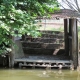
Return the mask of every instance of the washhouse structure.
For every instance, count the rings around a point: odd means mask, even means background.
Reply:
[[[53,14],[51,14],[51,18],[63,18],[64,22],[64,32],[56,31],[52,31],[46,30],[48,31],[42,30],[38,30],[41,32],[42,36],[40,37],[34,38],[25,34],[26,35],[23,35],[21,39],[15,40],[15,42],[19,48],[17,49],[19,50],[15,50],[14,66],[17,66],[21,68],[22,67],[31,67],[36,68],[34,67],[39,67],[48,68],[46,67],[53,68],[60,68],[58,69],[65,68],[70,68],[71,66],[76,69],[79,64],[78,51],[78,36],[77,23],[77,19],[80,15],[76,12],[71,10],[61,10]]]

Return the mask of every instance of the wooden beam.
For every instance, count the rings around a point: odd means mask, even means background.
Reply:
[[[68,32],[68,19],[64,19],[64,35],[65,47],[65,53],[68,57],[69,53],[69,45]]]
[[[72,31],[72,57],[74,68],[76,69],[78,65],[78,37],[77,24],[77,19],[71,19],[71,23]]]

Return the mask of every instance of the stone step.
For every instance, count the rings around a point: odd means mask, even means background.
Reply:
[[[52,31],[46,30],[48,31],[44,30],[37,30],[40,32],[43,34],[43,33],[50,34],[62,34],[60,35],[64,34],[64,32],[58,31]]]
[[[38,42],[22,42],[22,46],[24,47],[31,48],[38,48],[51,49],[58,49],[63,47],[63,44],[58,44],[54,43],[56,44],[52,43],[48,43]]]
[[[54,38],[63,39],[65,37],[63,35],[51,34],[45,34],[45,33],[40,36],[43,38]]]
[[[64,35],[62,34],[50,34],[42,33],[41,36],[37,37],[40,38],[50,38],[63,39],[64,37]],[[27,35],[23,35],[22,38],[22,40],[26,40],[26,38],[32,38],[32,37]]]
[[[22,47],[31,48],[41,48],[43,44],[42,42],[22,42]]]
[[[29,42],[38,42],[51,43],[63,43],[65,41],[62,39],[50,38],[30,38],[28,36],[24,42],[26,41]]]
[[[57,54],[54,54],[56,50],[57,49],[48,49],[36,48],[25,48],[24,46],[23,50],[25,55],[46,55],[44,56],[49,55],[64,55],[65,54],[65,50],[63,49],[58,50],[56,53]]]

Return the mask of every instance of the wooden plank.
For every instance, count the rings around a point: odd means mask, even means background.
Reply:
[[[69,55],[69,45],[68,32],[68,19],[64,19],[64,35],[65,47],[65,54],[68,55]]]

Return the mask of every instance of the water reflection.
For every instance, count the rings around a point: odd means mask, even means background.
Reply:
[[[50,77],[48,73],[46,72],[48,71],[43,71],[37,75],[40,77]]]
[[[75,71],[74,69],[74,71],[70,70],[35,70],[37,69],[33,70],[34,69],[30,70],[26,69],[22,70],[17,70],[13,69],[15,70],[0,70],[0,80],[80,80],[80,72],[79,71]]]
[[[57,70],[59,71],[53,71],[54,79],[57,80],[64,80],[64,72],[63,74],[62,70]]]

